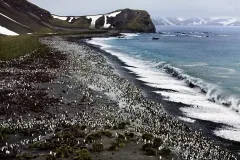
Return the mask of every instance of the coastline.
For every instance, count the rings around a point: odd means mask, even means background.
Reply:
[[[163,106],[163,110],[169,115],[178,119],[195,131],[202,132],[205,137],[210,138],[212,142],[213,141],[215,145],[218,145],[224,148],[228,149],[236,154],[239,153],[240,142],[222,138],[223,137],[216,136],[213,132],[216,128],[220,128],[227,125],[224,124],[208,121],[207,120],[193,119],[194,123],[186,121],[187,120],[180,119],[180,117],[184,117],[184,114],[179,109],[179,108],[184,107],[192,107],[182,103],[172,102],[163,99],[161,95],[154,92],[152,91],[156,90],[160,90],[162,89],[152,87],[145,84],[145,82],[138,80],[139,76],[125,67],[129,67],[126,63],[122,61],[116,56],[111,54],[112,53],[107,52],[103,49],[101,49],[101,46],[96,45],[88,43],[87,41],[82,41],[80,42],[90,47],[98,52],[102,53],[104,57],[108,60],[108,63],[112,65],[119,75],[125,78],[131,82],[136,86],[142,90],[144,97],[145,97],[150,100],[160,104]]]
[[[172,153],[163,159],[186,159],[191,157],[194,159],[200,159],[206,157],[210,159],[218,158],[225,159],[236,156],[226,150],[218,147],[200,133],[192,130],[187,125],[168,115],[164,110],[163,106],[166,102],[160,104],[153,100],[162,100],[154,93],[149,94],[152,88],[148,88],[140,81],[136,81],[136,75],[129,73],[128,69],[123,69],[124,63],[95,47],[87,45],[79,41],[82,38],[57,37],[51,37],[41,38],[41,42],[47,45],[51,48],[51,53],[55,53],[63,54],[64,60],[59,62],[57,66],[54,70],[48,70],[56,77],[45,82],[40,81],[28,83],[26,84],[40,86],[41,90],[46,91],[46,95],[42,99],[49,97],[53,98],[57,101],[46,108],[41,108],[41,112],[26,114],[18,114],[14,116],[14,121],[7,119],[3,120],[4,127],[9,126],[8,129],[21,129],[26,130],[24,137],[15,133],[9,137],[11,141],[6,141],[0,145],[3,150],[0,156],[9,159],[16,154],[21,154],[25,152],[32,154],[40,153],[46,156],[59,156],[59,154],[65,154],[65,149],[68,152],[80,147],[85,148],[91,151],[94,142],[85,140],[96,131],[106,130],[106,126],[111,127],[107,131],[113,134],[119,134],[134,133],[136,138],[127,141],[125,151],[117,157],[113,156],[112,152],[105,150],[100,153],[91,152],[91,156],[95,158],[102,157],[106,159],[112,158],[114,160],[125,160],[124,153],[133,160],[148,159],[154,159],[150,156],[148,156],[141,149],[144,143],[152,143],[153,139],[148,142],[141,136],[145,133],[149,133],[153,135],[154,139],[159,138],[164,142],[158,147],[168,147]],[[107,149],[111,144],[105,136],[96,139],[94,143],[103,143]],[[124,122],[131,123],[128,127],[121,129],[114,129],[114,127]],[[34,73],[42,73],[37,66],[31,71]],[[7,111],[11,118],[15,113],[15,109]],[[75,146],[72,148],[62,148],[61,145]],[[110,142],[114,141],[114,136],[110,136]],[[33,66],[37,64],[27,59]],[[74,154],[69,154],[69,159],[73,158]],[[11,137],[18,135],[20,140]],[[48,61],[56,56],[51,57],[46,57]],[[22,67],[20,61],[16,67]],[[29,150],[29,146],[35,148],[35,150]],[[42,101],[43,106],[49,103]],[[11,73],[9,69],[8,67],[6,73]],[[38,63],[42,63],[41,56]],[[163,148],[156,148],[157,152]],[[9,78],[7,74],[2,77]],[[37,130],[40,125],[41,131]],[[41,81],[45,79],[40,76]],[[122,153],[121,150],[115,154]],[[14,85],[8,88],[13,89]],[[160,159],[156,155],[155,159]],[[25,91],[25,85],[22,90]],[[25,71],[29,71],[28,67]],[[143,92],[139,89],[143,88]]]

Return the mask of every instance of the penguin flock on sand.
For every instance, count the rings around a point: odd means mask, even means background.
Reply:
[[[83,125],[87,126],[86,130],[94,131],[104,129],[105,125],[113,127],[122,122],[130,122],[131,128],[134,132],[138,133],[142,132],[146,133],[150,133],[156,138],[160,138],[165,146],[169,146],[178,152],[182,159],[191,160],[217,159],[222,160],[237,160],[236,155],[216,145],[209,139],[203,136],[202,133],[193,130],[185,124],[177,119],[168,115],[164,110],[162,105],[158,103],[149,100],[144,97],[141,91],[127,80],[119,76],[107,62],[107,60],[98,52],[83,44],[74,42],[69,42],[59,37],[41,38],[41,42],[64,53],[68,53],[69,57],[65,65],[69,66],[68,69],[69,75],[74,78],[75,84],[80,84],[85,98],[84,102],[87,106],[82,109],[72,111],[65,108],[66,112],[57,113],[54,115],[43,115],[38,119],[34,115],[30,115],[22,117],[16,115],[14,118],[9,118],[1,122],[0,127],[7,128],[14,130],[30,130],[38,126],[40,134],[33,134],[32,138],[24,139],[19,142],[13,143],[8,142],[0,147],[0,153],[10,155],[8,154],[16,153],[23,149],[33,142],[46,140],[46,138],[53,135],[56,128],[63,123],[69,125]],[[145,139],[139,139],[144,143],[153,143]],[[103,94],[97,96],[92,90]],[[50,155],[55,155],[54,151],[50,151]],[[66,84],[73,88],[74,84]],[[76,100],[74,104],[78,105],[79,101]],[[164,159],[160,155],[159,160]],[[11,87],[12,84],[7,84]],[[125,131],[128,132],[127,128]]]

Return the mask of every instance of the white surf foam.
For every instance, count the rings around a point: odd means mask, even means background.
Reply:
[[[196,67],[203,66],[207,66],[208,64],[204,62],[194,62],[196,63],[186,65],[182,65],[182,66],[187,67]]]
[[[240,132],[240,118],[239,114],[233,111],[230,107],[226,107],[208,100],[213,97],[216,86],[208,87],[210,91],[206,95],[201,92],[200,88],[190,88],[184,79],[182,80],[173,77],[165,72],[164,70],[156,69],[157,64],[151,62],[145,61],[140,60],[135,57],[131,57],[127,54],[113,51],[111,46],[104,43],[109,39],[93,39],[90,43],[98,45],[103,49],[112,54],[116,56],[122,61],[131,67],[125,67],[128,69],[139,77],[138,79],[142,81],[147,85],[157,88],[169,90],[170,91],[164,91],[156,89],[154,92],[160,94],[167,100],[188,105],[191,107],[184,107],[180,108],[180,109],[186,117],[178,117],[182,120],[187,121],[193,123],[196,121],[192,119],[197,119],[209,121],[217,123],[221,123],[232,127],[229,128],[221,128],[213,132],[217,135],[224,138],[239,141],[239,136],[231,136],[231,134]],[[214,99],[220,100],[218,95]],[[181,69],[177,71],[181,74]],[[195,83],[204,83],[199,81]],[[163,63],[159,65],[165,65]],[[188,76],[187,79],[191,79]]]
[[[137,33],[120,33],[123,35],[129,37],[136,37],[140,35]]]
[[[240,132],[238,128],[226,128],[222,129],[219,129],[214,131],[214,132],[217,136],[222,137],[226,139],[229,139],[235,141],[240,141]]]
[[[192,119],[187,117],[178,117],[179,119],[186,122],[193,123],[196,121]]]

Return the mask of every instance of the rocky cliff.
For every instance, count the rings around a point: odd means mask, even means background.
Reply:
[[[121,12],[115,17],[107,17],[107,22],[111,24],[111,26],[112,26],[120,30],[126,31],[143,32],[147,32],[147,33],[156,31],[154,24],[153,24],[149,14],[145,11],[140,10],[136,10],[124,9],[125,10],[121,10]]]
[[[98,19],[96,21],[95,27],[98,28],[114,28],[127,32],[145,32],[149,33],[151,32],[155,32],[155,28],[154,24],[153,24],[149,14],[145,11],[139,10],[123,9],[125,10],[120,10],[104,15]]]

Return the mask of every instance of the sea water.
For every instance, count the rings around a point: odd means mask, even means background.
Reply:
[[[117,57],[128,65],[126,68],[138,75],[138,79],[147,85],[156,88],[152,91],[160,94],[166,100],[179,103],[186,104],[186,107],[179,108],[185,117],[177,117],[182,120],[193,124],[197,120],[203,120],[223,124],[221,128],[217,128],[212,132],[217,136],[236,141],[240,141],[240,49],[240,27],[187,26],[157,26],[157,33],[153,34],[125,34],[126,38],[93,38],[90,43],[98,45],[103,49]],[[152,40],[153,36],[159,38],[159,40]]]

